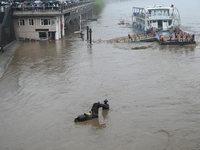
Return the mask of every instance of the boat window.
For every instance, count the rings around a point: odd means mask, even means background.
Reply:
[[[161,10],[158,10],[158,16],[161,16],[162,15]]]
[[[165,16],[165,10],[162,10],[162,16]]]
[[[151,10],[149,10],[149,14],[151,14]]]
[[[154,11],[154,16],[156,16],[156,11]]]
[[[166,13],[167,16],[169,16],[169,10],[167,10]]]
[[[163,16],[166,16],[166,10],[163,11]]]
[[[169,20],[169,25],[171,25],[172,24],[172,20]]]

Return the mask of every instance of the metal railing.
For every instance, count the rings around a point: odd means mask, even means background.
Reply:
[[[9,7],[12,7],[12,10],[15,11],[61,11],[61,12],[66,9],[72,8],[78,6],[90,3],[92,3],[96,0],[86,0],[88,1],[83,1],[69,4],[65,3],[57,3],[56,5],[52,5],[52,2],[51,4],[49,3],[44,3],[41,5],[28,5],[18,4],[16,5],[14,4]]]
[[[0,12],[5,12],[7,8],[10,8],[10,5],[1,5],[0,8]]]

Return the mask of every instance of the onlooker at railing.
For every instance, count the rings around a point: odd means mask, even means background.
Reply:
[[[85,2],[87,1],[77,0],[63,0],[61,1],[57,1],[53,2],[49,1],[44,2],[38,1],[32,2],[28,1],[30,2],[24,2],[22,3],[18,2],[14,2],[12,6],[12,9],[15,11],[27,11],[40,10],[44,11],[45,10],[52,10],[50,9],[58,11],[66,9],[83,4],[88,2],[90,1]],[[5,7],[1,8],[1,6],[0,5],[0,12],[2,8],[3,9],[5,9]],[[4,10],[2,10],[2,11],[6,11]]]

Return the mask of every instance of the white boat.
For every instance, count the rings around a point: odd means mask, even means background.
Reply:
[[[155,6],[141,7],[132,7],[132,28],[140,32],[140,33],[147,34],[151,32],[152,31],[156,32],[161,31],[168,31],[173,30],[177,28],[180,28],[181,22],[180,15],[178,9],[172,5],[168,7],[161,5],[153,5]]]

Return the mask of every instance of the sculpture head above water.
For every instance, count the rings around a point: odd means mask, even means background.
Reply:
[[[83,121],[90,120],[94,118],[98,118],[98,114],[99,108],[103,107],[101,108],[104,109],[109,109],[109,106],[108,101],[106,98],[104,101],[104,104],[102,104],[99,102],[94,103],[91,109],[88,113],[85,113],[76,117],[74,120],[74,122],[78,122]]]

